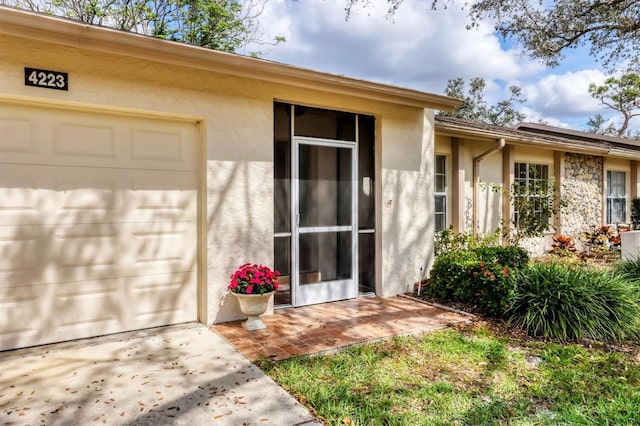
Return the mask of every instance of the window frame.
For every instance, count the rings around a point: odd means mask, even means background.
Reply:
[[[435,154],[434,157],[434,228],[435,232],[446,230],[450,223],[448,216],[449,211],[448,206],[449,199],[448,194],[448,169],[447,165],[448,159],[447,155],[441,154]],[[437,181],[438,176],[441,176],[444,182],[444,186],[443,191],[438,191]],[[442,199],[443,212],[438,212],[437,207],[439,198]],[[443,225],[442,229],[439,229],[438,224],[438,216],[442,217]],[[442,171],[438,171],[439,159],[440,157],[444,170]]]
[[[612,225],[619,223],[627,223],[627,217],[628,194],[627,187],[627,172],[622,170],[606,170],[605,179],[606,179],[605,210],[605,219],[607,224]],[[618,176],[622,175],[622,183],[623,195],[621,196],[613,191],[614,186],[612,181],[614,174]],[[618,220],[618,216],[614,221],[613,212],[613,204],[614,200],[622,200],[622,220]],[[616,185],[616,188],[620,188],[620,185]]]
[[[551,195],[551,185],[550,164],[538,163],[526,161],[514,161],[514,187],[523,183],[526,191],[524,196],[530,199],[537,199],[541,202],[551,203],[552,199]],[[536,193],[538,191],[533,187],[542,184],[544,187],[544,191],[547,195],[529,194],[530,189],[534,188]],[[541,224],[546,220],[548,224],[552,219],[551,215],[543,219],[544,210],[540,209],[536,212],[534,208],[534,212],[540,215],[539,219]],[[519,221],[517,207],[513,206],[514,223],[516,227]],[[532,166],[540,169],[542,177],[538,177],[532,176]],[[525,166],[525,177],[521,179],[518,168],[523,165]],[[524,195],[514,195],[514,197],[521,197]]]

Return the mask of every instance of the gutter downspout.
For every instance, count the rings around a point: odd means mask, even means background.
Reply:
[[[479,181],[479,166],[480,162],[483,158],[503,149],[506,143],[504,138],[497,139],[497,146],[488,150],[473,158],[473,166],[472,175],[473,183],[472,206],[473,206],[472,213],[473,233],[474,237],[478,235],[478,209],[479,187],[478,189]]]

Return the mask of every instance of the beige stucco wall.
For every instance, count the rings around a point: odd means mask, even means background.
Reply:
[[[444,155],[450,156],[452,152],[452,141],[450,137],[439,135],[435,135],[435,154]]]
[[[516,146],[514,150],[514,161],[517,162],[533,163],[538,164],[544,164],[549,165],[549,169],[550,175],[553,171],[553,163],[554,159],[553,154],[553,150],[526,147],[522,146]]]
[[[502,153],[498,151],[483,158],[479,164],[479,174],[480,182],[478,190],[478,227],[479,235],[485,236],[494,233],[501,225],[502,201]],[[471,158],[469,160],[470,168],[467,175],[471,181],[473,162],[473,158],[495,147],[498,142],[488,143],[481,143],[475,141],[471,142],[467,142],[467,146],[471,146],[475,147],[469,153]],[[472,211],[467,214],[472,215]]]
[[[433,112],[407,111],[387,115],[380,133],[386,138],[391,135],[392,142],[383,147],[381,163],[382,171],[382,204],[381,208],[382,230],[382,283],[386,284],[382,290],[382,295],[387,296],[411,290],[413,282],[419,281],[421,267],[426,272],[433,260],[433,239],[434,233],[433,206]]]
[[[629,173],[631,169],[630,161],[626,159],[616,158],[605,158],[605,170],[609,170],[622,171]]]
[[[500,226],[501,204],[502,157],[500,151],[491,154],[481,159],[478,171],[479,180],[477,197],[478,209],[478,227],[479,235],[487,235],[492,233]],[[461,207],[465,232],[473,232],[473,162],[474,158],[496,147],[497,142],[490,142],[471,139],[463,139],[461,145],[463,149],[462,157],[464,165],[464,173],[465,179],[463,185],[464,203]]]
[[[404,291],[417,279],[419,267],[431,262],[433,228],[431,187],[433,148],[433,115],[420,109],[399,106],[253,80],[101,53],[0,35],[0,96],[14,95],[57,102],[77,103],[98,108],[131,110],[183,116],[200,122],[203,192],[206,238],[203,245],[202,256],[206,272],[206,284],[203,288],[201,320],[209,323],[239,318],[235,303],[225,296],[228,277],[238,265],[246,261],[273,264],[273,100],[278,100],[308,105],[375,115],[377,120],[376,153],[377,197],[377,276],[378,294],[388,296]],[[70,90],[66,92],[24,86],[23,70],[25,66],[68,72]]]
[[[473,159],[477,156],[496,147],[497,143],[466,138],[460,140],[462,168],[464,172],[464,182],[462,182],[460,192],[452,186],[452,175],[456,172],[452,167],[452,137],[436,135],[435,140],[435,154],[447,155],[447,172],[449,196],[448,201],[448,223],[452,220],[451,201],[452,197],[460,197],[463,228],[461,232],[473,232],[472,220],[473,216]],[[478,228],[480,235],[487,235],[492,233],[501,226],[502,198],[502,156],[500,150],[483,158],[480,162],[479,168],[478,203]]]

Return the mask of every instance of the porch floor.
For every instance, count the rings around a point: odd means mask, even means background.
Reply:
[[[268,329],[250,332],[243,330],[240,321],[212,325],[213,330],[225,338],[238,350],[251,360],[265,359],[280,360],[299,355],[329,352],[352,345],[384,339],[399,335],[418,334],[438,329],[456,323],[469,320],[470,317],[443,310],[411,298],[398,296],[389,298],[367,297],[295,308],[276,309],[273,315],[265,315],[261,317]]]

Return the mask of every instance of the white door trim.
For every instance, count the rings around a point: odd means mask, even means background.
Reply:
[[[357,166],[358,157],[357,144],[351,141],[346,141],[306,137],[293,137],[292,166],[291,216],[292,230],[292,252],[291,279],[292,299],[294,307],[345,299],[356,298],[358,294],[358,228],[357,221],[358,217]],[[299,166],[300,145],[309,145],[351,150],[351,224],[338,226],[300,227],[299,177],[300,173]],[[346,232],[351,230],[351,279],[344,279],[314,284],[305,284],[302,290],[300,283],[300,235],[328,232]]]

